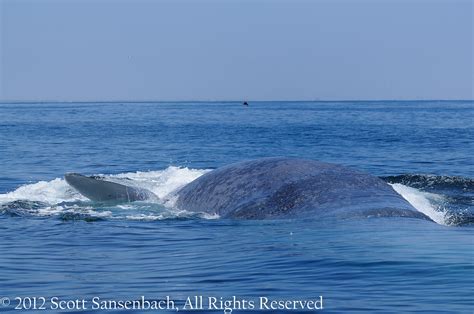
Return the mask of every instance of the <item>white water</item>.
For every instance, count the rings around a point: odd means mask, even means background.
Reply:
[[[166,169],[158,171],[138,172],[124,173],[110,176],[109,179],[118,183],[130,185],[129,181],[123,181],[123,179],[131,179],[134,186],[146,189],[152,192],[160,198],[160,199],[167,198],[171,193],[197,178],[210,170],[182,168],[173,166],[171,166]]]
[[[440,195],[432,193],[424,192],[417,189],[397,183],[395,184],[390,184],[394,189],[398,193],[410,203],[414,207],[419,211],[431,218],[434,221],[439,224],[446,225],[448,224],[448,213],[444,210],[443,205],[445,203],[445,199]]]
[[[184,217],[195,215],[174,208],[173,192],[210,170],[193,169],[170,166],[166,169],[157,171],[125,173],[114,175],[103,175],[107,180],[131,186],[143,188],[151,191],[161,199],[155,204],[137,202],[133,204],[123,204],[108,208],[104,206],[99,210],[87,205],[88,200],[68,185],[64,179],[59,178],[49,181],[42,181],[22,186],[11,192],[0,195],[0,206],[11,202],[18,201],[41,202],[43,206],[26,212],[32,215],[47,216],[62,214],[76,214],[89,215],[95,217],[122,218],[133,220],[160,220],[169,218]],[[202,215],[201,218],[212,219],[217,217],[210,215]],[[86,202],[79,206],[73,202]]]
[[[123,173],[121,174],[105,176],[107,180],[123,184],[144,188],[151,191],[160,198],[159,204],[169,209],[167,213],[159,212],[152,206],[144,204],[132,204],[116,205],[115,208],[128,213],[118,217],[136,220],[158,220],[167,218],[171,216],[180,217],[189,214],[174,209],[173,192],[211,170],[191,169],[171,166],[166,169],[157,171]],[[88,214],[100,217],[113,217],[112,212],[108,210],[96,211],[91,207],[80,207],[64,203],[76,202],[81,201],[86,203],[87,199],[75,191],[63,179],[57,178],[51,181],[41,181],[36,183],[24,185],[13,191],[5,194],[0,194],[0,205],[15,201],[22,200],[45,203],[45,206],[36,211],[36,215],[52,215],[60,213],[70,213],[79,211],[83,214]],[[390,184],[393,188],[419,211],[430,217],[436,223],[446,225],[449,217],[443,209],[444,199],[441,195],[423,192],[417,189],[400,184]],[[202,218],[212,219],[217,217],[215,216],[206,216]],[[139,213],[134,212],[138,209]]]
[[[172,192],[197,178],[210,170],[203,170],[182,168],[171,166],[164,170],[158,171],[124,173],[116,175],[104,176],[107,180],[123,184],[144,188],[150,190],[161,199],[165,198]],[[42,202],[53,205],[65,202],[86,201],[87,199],[74,190],[66,183],[64,179],[57,178],[51,181],[41,181],[36,183],[24,185],[13,191],[5,194],[0,194],[0,205],[9,202],[17,200],[24,200]]]
[[[87,199],[75,191],[62,179],[57,178],[51,181],[41,181],[36,183],[24,185],[13,191],[5,194],[0,194],[0,205],[6,203],[18,200],[24,200],[41,202],[53,205],[63,202],[80,201],[88,200]]]

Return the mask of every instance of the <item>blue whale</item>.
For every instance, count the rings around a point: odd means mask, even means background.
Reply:
[[[201,176],[175,192],[177,208],[192,212],[199,212],[218,215],[222,218],[247,219],[264,219],[322,217],[352,217],[356,216],[371,217],[405,217],[432,220],[418,211],[384,181],[374,176],[339,165],[310,160],[278,157],[246,161],[232,164],[216,169]],[[133,201],[154,197],[152,192],[105,181],[76,174],[66,174],[66,181],[83,195],[93,200],[110,200]]]

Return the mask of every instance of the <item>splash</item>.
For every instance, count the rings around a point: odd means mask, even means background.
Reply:
[[[394,184],[390,184],[394,189],[398,193],[410,203],[414,207],[419,211],[426,215],[434,221],[439,224],[444,225],[449,225],[450,215],[443,206],[447,201],[440,195],[432,193],[424,192],[414,188],[400,184],[399,182]]]
[[[211,170],[194,169],[184,168],[173,166],[171,166],[166,169],[161,171],[137,172],[125,173],[108,176],[107,180],[113,181],[117,183],[128,185],[146,189],[152,192],[161,199],[167,198],[173,192],[202,175]]]
[[[70,187],[63,179],[57,178],[51,181],[42,181],[32,184],[25,185],[20,187],[14,191],[4,194],[0,194],[0,205],[18,200],[26,200],[34,202],[40,202],[50,204],[52,205],[64,202],[85,201],[87,199],[72,189]]]
[[[161,199],[154,202],[136,202],[132,204],[95,204],[77,192],[66,183],[64,179],[59,178],[49,181],[42,181],[22,186],[11,192],[0,195],[0,213],[16,216],[37,216],[41,217],[56,216],[64,220],[81,220],[92,221],[104,219],[113,219],[146,220],[144,221],[169,219],[192,218],[198,216],[205,219],[214,219],[215,217],[208,215],[184,212],[174,208],[174,201],[173,192],[210,170],[193,169],[171,166],[163,170],[144,172],[125,173],[114,175],[101,175],[107,180],[122,184],[143,188],[151,191]]]

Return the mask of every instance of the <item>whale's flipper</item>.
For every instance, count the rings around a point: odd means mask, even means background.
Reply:
[[[113,201],[130,202],[158,198],[155,194],[148,190],[124,185],[100,179],[96,177],[89,177],[75,173],[67,173],[65,177],[66,182],[84,196],[94,201]]]

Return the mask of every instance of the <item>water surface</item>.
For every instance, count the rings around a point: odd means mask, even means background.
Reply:
[[[250,103],[249,108],[236,103],[158,103],[0,104],[0,292],[1,297],[31,296],[58,297],[68,299],[100,297],[114,299],[163,298],[168,295],[178,302],[195,295],[257,299],[261,296],[283,300],[324,298],[324,312],[431,312],[472,313],[474,306],[474,246],[473,227],[474,168],[472,164],[474,129],[474,103],[470,101],[425,101],[421,102],[286,102]],[[435,222],[397,218],[366,218],[321,221],[315,220],[233,221],[178,211],[168,202],[121,204],[98,204],[89,201],[67,186],[61,176],[70,171],[105,176],[109,179],[145,187],[164,199],[169,193],[212,169],[235,161],[270,156],[285,156],[314,159],[346,165],[382,177],[419,210],[430,216]]]

